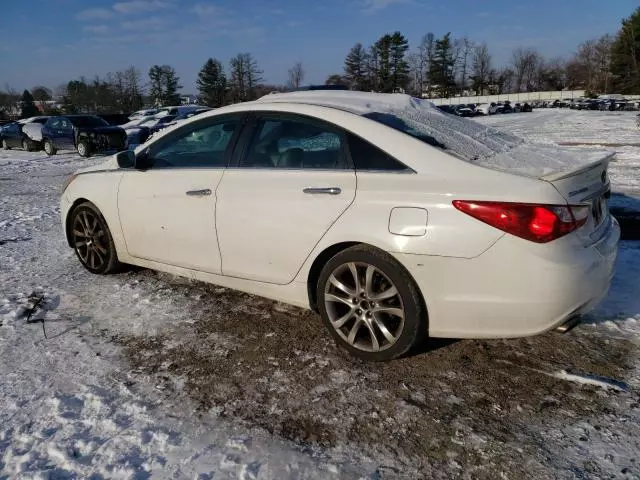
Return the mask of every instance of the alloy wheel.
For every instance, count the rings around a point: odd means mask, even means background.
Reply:
[[[104,267],[109,260],[108,249],[108,245],[104,228],[97,215],[91,211],[82,209],[74,218],[72,234],[74,247],[81,261],[88,267],[93,270],[98,270]]]
[[[48,141],[46,141],[44,145],[45,153],[48,153],[46,154],[51,155],[52,153],[52,146],[50,142]]]
[[[82,142],[78,144],[77,149],[79,154],[84,157],[86,154],[86,145]]]
[[[405,311],[402,299],[395,285],[380,269],[370,264],[359,262],[350,262],[338,266],[329,276],[324,289],[324,302],[330,323],[343,340],[353,347],[366,352],[378,352],[390,348],[400,337],[403,331],[405,320]]]

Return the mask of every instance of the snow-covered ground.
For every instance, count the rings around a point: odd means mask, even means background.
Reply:
[[[74,169],[101,161],[64,153],[53,157],[14,150],[0,152],[0,478],[371,478],[640,478],[640,243],[622,242],[617,273],[609,297],[583,324],[566,335],[550,334],[522,340],[433,342],[409,358],[387,364],[364,364],[336,350],[316,316],[298,309],[216,287],[139,269],[103,278],[84,271],[63,239],[58,216],[58,198],[63,181]],[[542,110],[533,113],[493,116],[479,121],[546,143],[605,143],[621,153],[610,169],[614,191],[633,207],[640,185],[640,137],[631,114]]]

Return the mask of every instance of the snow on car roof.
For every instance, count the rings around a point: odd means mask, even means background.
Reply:
[[[473,121],[443,112],[429,101],[398,93],[390,94],[346,91],[325,91],[319,90],[267,95],[256,101],[262,103],[298,103],[329,107],[357,114],[379,122],[415,137],[469,162],[486,167],[532,177],[541,177],[577,169],[607,156],[610,152],[592,151],[586,152],[580,149],[527,143],[520,138]]]

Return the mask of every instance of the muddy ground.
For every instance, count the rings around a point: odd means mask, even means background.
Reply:
[[[122,345],[131,367],[128,377],[156,388],[171,402],[184,395],[199,415],[212,414],[234,419],[292,441],[319,456],[338,449],[378,461],[379,478],[620,478],[640,478],[640,438],[628,440],[638,429],[640,397],[624,380],[633,376],[639,347],[629,339],[594,334],[593,325],[582,325],[565,335],[553,333],[531,338],[499,341],[461,341],[431,340],[406,358],[388,363],[366,363],[348,356],[333,344],[317,315],[295,308],[229,290],[145,271],[134,274],[140,282],[164,283],[172,295],[200,299],[189,326],[157,336],[117,336],[113,339]],[[585,385],[554,376],[563,371],[596,380],[597,385]]]

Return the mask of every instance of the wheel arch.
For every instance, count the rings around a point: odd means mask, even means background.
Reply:
[[[320,252],[314,260],[309,270],[307,278],[307,289],[310,307],[314,312],[318,313],[316,289],[316,285],[323,267],[328,261],[331,258],[340,252],[348,248],[358,245],[363,245],[363,242],[352,241],[350,242],[343,242],[331,245]]]
[[[68,246],[73,248],[71,240],[71,221],[72,215],[75,209],[81,204],[85,203],[89,203],[93,205],[99,212],[100,210],[94,203],[89,200],[85,198],[79,198],[74,201],[69,209],[68,209],[65,220],[65,234]]]
[[[311,265],[307,278],[307,289],[309,301],[309,305],[312,311],[319,314],[316,295],[316,286],[321,272],[325,264],[334,256],[346,249],[359,245],[372,248],[388,254],[385,250],[375,245],[361,241],[348,241],[334,244],[327,247],[318,254]],[[418,288],[420,299],[428,320],[428,307],[424,292],[420,289],[414,277],[406,267],[395,258],[396,263],[402,268]]]

